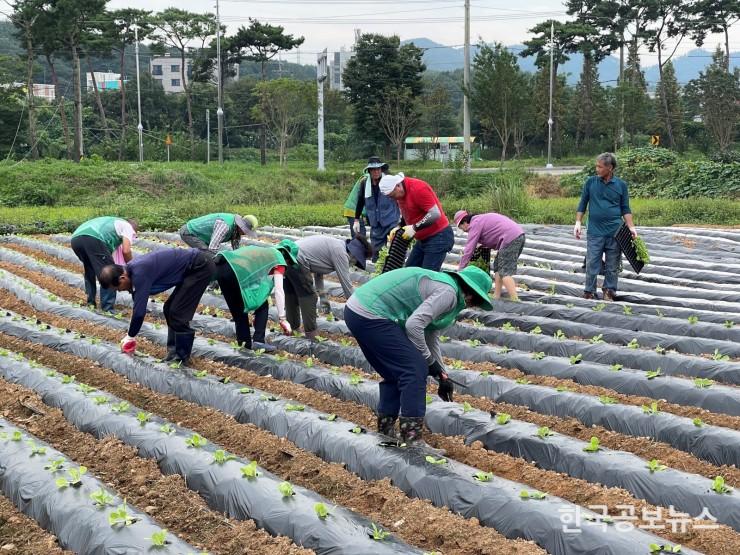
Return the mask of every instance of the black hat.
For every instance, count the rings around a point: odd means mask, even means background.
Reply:
[[[388,171],[389,167],[389,163],[383,163],[379,156],[371,156],[368,161],[368,163],[364,170],[364,171],[368,171],[369,169],[373,169],[380,168],[384,172]]]
[[[358,267],[365,271],[366,267],[366,251],[365,247],[360,240],[355,238],[351,240],[346,240],[346,246],[347,250],[355,259],[357,263]]]

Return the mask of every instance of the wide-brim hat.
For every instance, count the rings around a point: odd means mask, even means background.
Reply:
[[[286,254],[289,260],[285,260],[293,265],[299,264],[298,263],[297,255],[298,257],[299,248],[297,244],[293,241],[289,239],[283,239],[277,246],[278,249],[285,254]]]
[[[480,305],[484,310],[493,310],[488,293],[492,285],[492,280],[489,273],[476,266],[466,266],[462,271],[445,271],[445,272],[462,280],[482,301]]]
[[[380,168],[384,172],[388,171],[390,164],[382,162],[381,158],[376,156],[371,156],[368,161],[368,163],[364,170],[366,173],[370,169],[375,169]]]
[[[454,218],[454,223],[456,227],[459,227],[460,223],[464,217],[465,218],[468,214],[469,213],[465,210],[460,210],[455,213],[453,220]]]
[[[250,214],[243,216],[235,215],[235,224],[239,229],[242,235],[254,238],[257,236],[256,231],[258,225],[258,221],[256,216]]]
[[[365,248],[361,242],[357,239],[347,240],[347,251],[354,257],[357,262],[357,264],[362,270],[366,270],[366,252]]]

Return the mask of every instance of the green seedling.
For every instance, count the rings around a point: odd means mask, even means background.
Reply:
[[[171,435],[175,432],[175,428],[171,425],[168,423],[166,423],[161,426],[160,425],[159,431],[167,435]]]
[[[203,371],[198,371],[194,372],[194,377],[200,379],[205,378],[207,375],[207,371],[205,370],[201,370]]]
[[[543,427],[538,428],[536,434],[539,438],[544,439],[553,435],[555,434],[546,426],[541,426]]]
[[[540,360],[544,358],[546,356],[544,352],[534,352],[533,354],[532,352],[531,358],[535,360]]]
[[[247,465],[241,467],[240,469],[243,478],[254,479],[261,474],[257,471],[257,462],[254,460]]]
[[[168,366],[171,368],[176,369],[180,369],[182,366],[182,360],[178,360],[178,361],[170,363]]]
[[[380,528],[374,523],[372,523],[372,528],[369,533],[372,539],[376,541],[382,541],[386,539],[390,534],[390,533]]]
[[[575,307],[575,304],[571,302],[570,303],[566,303],[565,307],[570,309]],[[575,274],[575,271],[574,272]]]
[[[167,539],[167,529],[163,529],[159,531],[154,533],[153,533],[151,537],[146,539],[149,539],[153,547],[157,548],[161,547],[165,547],[166,545],[170,543]]]
[[[82,383],[81,382],[78,386],[78,390],[82,392],[85,396],[92,392],[95,391],[95,388],[86,384]]]
[[[285,355],[278,354],[274,355],[275,360],[279,362],[282,362],[288,359],[289,358]]]
[[[82,476],[87,473],[87,468],[83,465],[78,468],[72,468],[68,469],[66,478],[64,477],[57,478],[55,482],[58,489],[63,489],[69,487],[79,487],[82,483]]]
[[[481,345],[481,341],[477,339],[468,339],[467,342],[470,346],[475,347],[479,346]]]
[[[687,320],[689,323],[689,324],[693,325],[699,322],[699,320],[698,316],[694,315],[692,315],[688,317]]]
[[[667,469],[667,466],[660,463],[660,461],[656,459],[651,459],[646,465],[650,472],[651,473],[659,472]]]
[[[615,363],[610,366],[610,370],[615,372],[619,371],[623,369],[623,365],[622,365],[618,363]]]
[[[326,315],[326,320],[330,322],[335,321],[335,316],[331,312]]]
[[[498,351],[498,354],[506,354],[512,351],[512,349],[506,346],[502,346]]]
[[[562,340],[566,338],[566,334],[560,329],[558,329],[553,335],[554,338],[558,340]]]
[[[722,362],[729,361],[730,358],[729,355],[724,354],[720,353],[718,349],[715,349],[714,353],[711,356],[712,360]]]
[[[153,325],[156,330],[162,329],[163,325],[159,323],[154,323]]]
[[[64,375],[60,381],[64,384],[70,384],[74,382],[76,378],[75,375]]]
[[[582,449],[583,451],[592,453],[600,451],[602,449],[600,446],[600,441],[596,436],[592,436],[588,445]]]
[[[489,371],[483,371],[479,373],[480,378],[481,377],[487,377],[491,374],[490,373]]]
[[[327,341],[327,338],[324,337],[319,335],[316,335],[315,338],[316,341],[320,343]]]
[[[502,325],[502,330],[507,331],[517,331],[518,328],[513,325],[509,320]]]
[[[559,392],[569,392],[573,390],[567,386],[563,385],[560,385],[556,387],[556,391]]]
[[[294,488],[289,482],[285,481],[279,484],[278,487],[279,492],[281,493],[283,497],[289,497],[295,495]]]
[[[554,295],[556,292],[556,286],[555,284],[551,284],[547,290],[547,294],[550,295]]]
[[[105,490],[101,488],[96,491],[90,494],[89,497],[93,502],[93,505],[99,508],[103,508],[109,505],[113,505],[114,497]]]
[[[440,342],[448,342],[450,338],[449,337],[444,335],[440,335],[439,338]]]
[[[663,318],[664,316],[664,314],[662,310],[660,309],[656,309],[656,316],[659,318]]]
[[[571,365],[579,364],[582,360],[582,354],[578,353],[580,354],[570,356],[569,360]]]
[[[454,359],[450,365],[450,367],[457,370],[461,370],[464,369],[464,365],[462,361],[457,359],[455,361]]]
[[[520,490],[520,498],[524,500],[530,499],[541,500],[546,498],[547,494],[542,492],[536,491],[529,492],[528,490]]]
[[[662,355],[666,354],[666,349],[660,345],[657,345],[654,350],[657,354],[661,354]]]
[[[104,395],[98,395],[93,397],[93,400],[96,405],[101,405],[105,404],[110,400]]]
[[[122,505],[113,510],[108,516],[108,520],[111,527],[122,526],[129,526],[138,520],[134,517],[128,514],[125,500]]]
[[[646,372],[646,377],[649,381],[656,378],[662,376],[662,372],[660,367],[655,370],[650,371]]]
[[[196,448],[201,448],[207,444],[207,440],[198,434],[197,433],[193,433],[190,438],[186,438],[185,443],[190,447]]]
[[[363,430],[362,429],[360,426],[356,426],[350,429],[350,431],[351,433],[356,434],[361,434]]]
[[[590,339],[589,342],[592,344],[597,344],[604,343],[603,336],[603,334],[598,334]]]
[[[656,414],[660,412],[657,401],[653,402],[648,406],[649,405],[643,405],[641,406],[643,413],[649,414],[652,415]]]
[[[20,442],[22,439],[22,433],[19,431],[14,431],[11,436],[11,441],[18,442]]]
[[[468,402],[464,402],[462,406],[463,413],[467,413],[473,410],[473,408]]]
[[[130,404],[126,401],[120,401],[122,402],[112,404],[111,407],[111,411],[115,413],[122,413],[128,411],[130,407]]]
[[[54,378],[57,377],[57,372],[53,370],[49,370],[44,374],[48,377]]]
[[[607,405],[616,404],[617,400],[609,396],[605,395],[601,395],[600,397],[599,395],[599,401],[603,404]]]
[[[500,413],[496,415],[496,423],[500,425],[505,425],[511,421],[511,415],[507,413]]]
[[[638,349],[640,346],[636,338],[633,338],[626,346],[630,349]]]
[[[651,554],[670,553],[681,553],[682,546],[678,544],[676,545],[665,544],[663,545],[651,543],[648,547]]]
[[[352,340],[351,340],[347,338],[340,338],[339,342],[341,346],[348,347],[352,345]]]
[[[542,334],[542,330],[540,326],[538,325],[537,324],[530,332],[531,334],[538,335]]]
[[[291,403],[284,405],[284,410],[287,411],[296,411],[300,412],[305,410],[305,406],[304,405],[296,404],[289,404]]]
[[[243,387],[239,389],[239,392],[242,394],[249,394],[254,393],[254,389],[253,389],[249,387]]]
[[[735,323],[734,322],[734,321],[727,320],[724,322],[724,326],[729,329],[733,328]]]
[[[705,389],[710,387],[714,384],[714,380],[709,379],[705,378],[695,378],[693,381],[696,387],[701,389]]]
[[[28,440],[27,443],[31,451],[29,458],[38,455],[46,455],[46,447],[41,446],[37,446],[33,440]]]
[[[713,481],[711,488],[715,493],[722,494],[731,494],[732,488],[726,485],[724,477],[720,476],[716,476]]]
[[[632,241],[635,249],[636,255],[637,260],[641,261],[646,265],[650,263],[650,259],[648,250],[645,241],[640,237],[635,237]]]
[[[447,460],[446,458],[435,458],[434,456],[428,455],[425,458],[426,462],[432,464],[439,465],[444,464],[448,461]]]
[[[350,385],[356,386],[360,384],[364,381],[358,373],[354,372],[350,373],[350,377],[349,381]]]
[[[333,413],[332,413],[325,416],[321,417],[322,419],[327,421],[332,422],[336,421],[337,417],[337,415]]]
[[[90,339],[90,343],[94,345],[99,344],[101,341],[101,339],[96,337],[91,337]]]
[[[626,315],[632,315],[633,313],[633,311],[631,307],[627,305],[624,305],[623,308],[623,314]]]
[[[493,479],[493,473],[489,472],[486,472],[478,471],[474,474],[473,478],[478,481],[481,482],[491,482]]]
[[[604,303],[599,303],[593,307],[592,306],[592,310],[598,312],[602,311],[606,308],[606,304]]]
[[[262,394],[260,396],[260,400],[263,401],[274,402],[279,400],[277,396],[272,395]]]
[[[219,380],[221,383],[226,384],[230,383],[231,379],[230,377],[226,376],[219,379]]]
[[[53,474],[62,470],[63,470],[65,462],[67,461],[63,458],[58,458],[51,461],[44,466],[44,469],[48,471]]]
[[[472,326],[476,328],[481,328],[485,327],[485,324],[477,319],[473,319],[471,323]]]
[[[342,372],[341,371],[340,367],[336,366],[331,366],[330,369],[330,373],[333,375],[338,375]]]
[[[704,424],[703,420],[700,418],[694,418],[692,421],[693,425],[697,427],[702,427]]]
[[[305,361],[305,366],[309,368],[313,366],[314,364],[314,362],[313,357],[307,357]]]
[[[212,464],[213,463],[221,465],[231,460],[235,460],[236,456],[232,454],[227,453],[224,449],[219,449],[213,452]]]
[[[314,510],[317,515],[319,519],[325,519],[331,514],[329,510],[324,503],[320,502],[314,505]]]
[[[141,411],[139,411],[136,417],[141,427],[144,427],[146,423],[150,421],[152,414]]]
[[[516,383],[522,385],[527,385],[531,382],[526,378],[524,377],[520,377],[515,380]]]
[[[215,345],[216,341],[214,339],[208,338],[210,339],[207,339],[208,344],[211,346]]]

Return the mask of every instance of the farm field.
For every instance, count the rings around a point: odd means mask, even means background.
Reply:
[[[0,547],[8,553],[261,553],[624,554],[675,553],[738,554],[740,542],[740,406],[740,230],[641,227],[652,260],[638,276],[625,261],[616,303],[581,299],[585,245],[562,226],[527,225],[527,243],[519,267],[520,302],[494,301],[494,311],[466,310],[446,334],[443,349],[450,376],[457,384],[454,402],[442,402],[429,384],[426,421],[430,446],[445,450],[444,457],[386,446],[374,427],[379,383],[343,322],[341,287],[328,279],[333,312],[320,318],[318,341],[272,333],[268,340],[279,348],[275,355],[238,349],[225,300],[216,290],[204,294],[193,324],[198,331],[191,367],[174,368],[160,361],[166,340],[161,296],[151,302],[136,358],[120,353],[118,342],[127,330],[131,298],[120,293],[115,317],[85,308],[81,265],[69,246],[69,235],[11,235],[0,237],[0,469]],[[348,237],[346,227],[259,228],[258,244],[319,233]],[[141,233],[135,249],[142,252],[183,245],[174,233]],[[446,266],[455,267],[465,241],[460,234]],[[369,280],[373,267],[352,273],[356,285]]]

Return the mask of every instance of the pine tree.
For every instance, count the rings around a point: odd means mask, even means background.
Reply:
[[[726,71],[727,63],[725,55],[719,46],[714,53],[712,63],[704,72],[700,73],[699,84],[702,108],[702,114],[707,131],[722,152],[729,150],[737,131],[740,117],[740,71],[736,68],[731,74]]]
[[[607,130],[598,128],[604,123],[604,91],[600,84],[597,65],[590,54],[585,53],[582,71],[575,93],[572,106],[575,116],[575,134],[577,146],[590,142],[595,134],[604,134]]]
[[[683,117],[683,111],[680,88],[676,79],[675,72],[672,62],[668,61],[663,68],[663,77],[656,87],[656,116],[655,128],[657,132],[665,137],[667,145],[671,148],[678,148],[682,146],[684,137],[682,125]],[[667,110],[663,109],[667,104]]]

